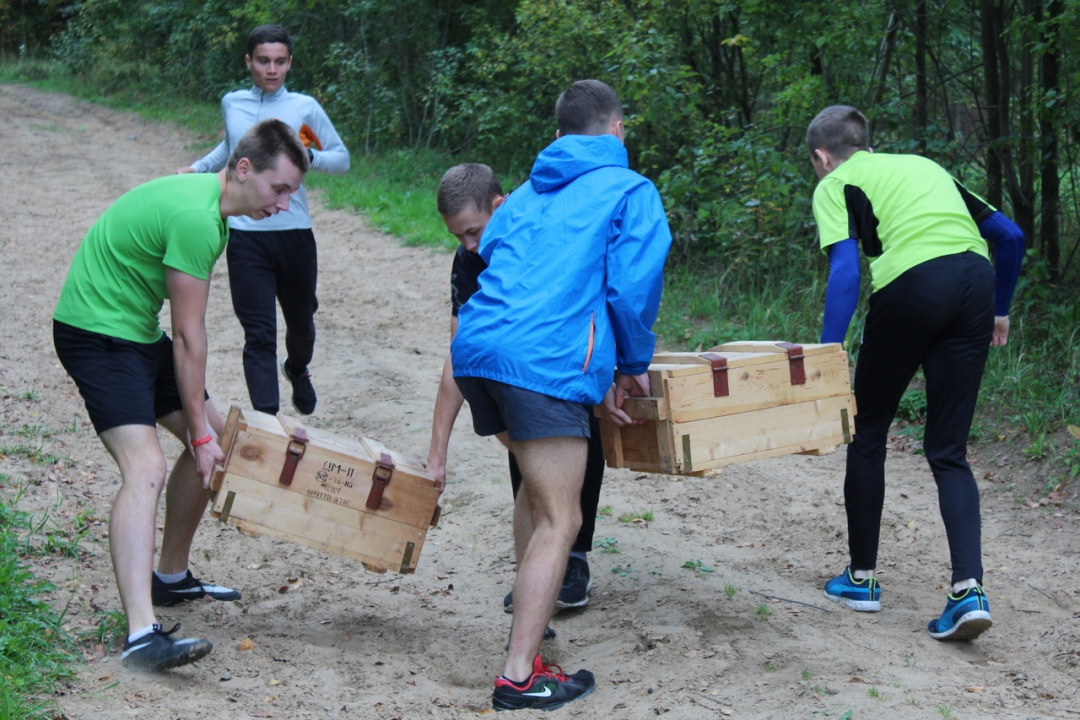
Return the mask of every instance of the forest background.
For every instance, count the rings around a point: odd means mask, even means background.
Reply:
[[[287,86],[318,97],[354,154],[354,169],[344,178],[311,177],[309,184],[324,188],[331,203],[352,205],[406,241],[451,246],[433,211],[434,188],[443,169],[461,161],[483,161],[495,167],[509,190],[525,180],[535,154],[554,138],[554,99],[571,81],[592,76],[609,82],[624,100],[630,165],[657,183],[675,235],[658,329],[667,347],[702,349],[728,340],[771,337],[811,342],[819,335],[827,264],[817,247],[810,200],[815,181],[803,140],[806,125],[819,109],[834,102],[857,105],[869,116],[876,151],[919,153],[934,159],[1016,221],[1028,237],[1028,253],[1014,304],[1009,346],[992,351],[972,440],[1014,443],[1030,462],[1016,495],[1075,496],[1068,486],[1080,475],[1080,356],[1077,352],[1080,201],[1077,154],[1080,149],[1080,0],[868,0],[822,4],[781,0],[518,0],[397,0],[186,0],[0,0],[0,80],[29,82],[165,116],[204,132],[209,146],[220,138],[219,97],[250,82],[243,63],[247,33],[256,24],[279,21],[293,32],[295,59]],[[901,432],[920,439],[926,399],[917,377],[900,409]],[[848,350],[857,355],[861,313],[848,335]]]

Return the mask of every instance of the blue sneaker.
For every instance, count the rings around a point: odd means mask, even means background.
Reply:
[[[940,640],[973,640],[993,625],[989,609],[989,604],[982,588],[977,586],[966,590],[958,595],[948,594],[946,607],[940,618],[930,621],[928,625],[928,630],[931,637]]]
[[[880,601],[881,589],[875,577],[857,581],[853,576],[849,565],[843,573],[827,582],[824,591],[825,597],[860,612],[881,612],[881,605]]]

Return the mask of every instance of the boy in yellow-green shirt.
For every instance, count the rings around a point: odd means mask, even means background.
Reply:
[[[979,492],[966,458],[968,438],[989,346],[1007,343],[1009,306],[1023,254],[1024,236],[1012,222],[967,190],[932,160],[914,155],[872,154],[866,118],[852,106],[831,106],[812,121],[805,138],[820,182],[814,193],[813,208],[823,250],[831,258],[822,342],[843,342],[859,295],[859,246],[869,259],[873,287],[853,383],[857,406],[856,433],[848,449],[844,492],[851,560],[847,570],[825,584],[825,596],[856,611],[879,612],[881,591],[875,574],[884,496],[884,467],[888,431],[905,389],[921,365],[926,380],[927,414],[924,449],[938,488],[939,503],[949,542],[952,566],[952,590],[942,615],[929,623],[930,636],[942,640],[974,639],[993,624],[982,585]],[[995,264],[990,265],[987,241],[995,243]]]

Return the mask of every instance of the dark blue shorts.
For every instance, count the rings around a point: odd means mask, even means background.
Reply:
[[[487,436],[507,431],[509,439],[514,442],[553,437],[590,437],[590,406],[560,399],[486,378],[472,377],[456,377],[456,382],[464,397],[469,403],[475,430],[478,435]]]
[[[175,374],[172,341],[166,334],[156,343],[147,344],[129,341],[81,329],[53,320],[54,345],[60,361],[79,389],[97,434],[122,425],[156,425],[156,420],[183,408]]]

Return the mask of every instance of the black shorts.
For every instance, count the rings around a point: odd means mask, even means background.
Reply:
[[[560,399],[486,378],[474,377],[456,377],[456,383],[470,406],[475,430],[478,435],[487,436],[507,431],[510,441],[515,442],[554,437],[590,437],[590,406]]]
[[[166,334],[156,343],[148,344],[129,341],[85,330],[54,320],[53,325],[54,346],[60,361],[79,389],[97,434],[122,425],[155,425],[157,419],[183,408],[175,373],[172,341]]]

